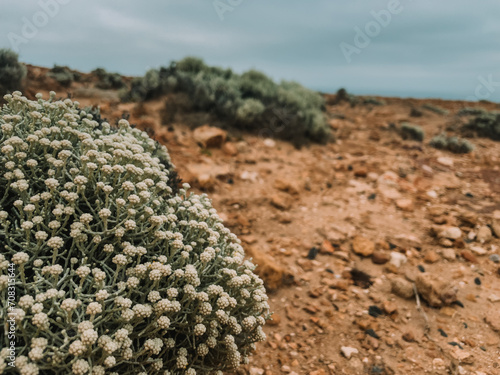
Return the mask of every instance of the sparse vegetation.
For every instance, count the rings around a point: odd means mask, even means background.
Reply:
[[[374,97],[366,97],[362,99],[362,103],[366,105],[372,105],[379,106],[386,105],[386,102],[382,100],[380,100]]]
[[[172,62],[170,66],[148,71],[144,77],[134,79],[128,92],[123,96],[124,100],[140,101],[154,98],[169,93],[186,93],[191,99],[195,110],[206,111],[243,129],[256,130],[268,129],[276,137],[291,140],[307,139],[318,142],[326,142],[330,136],[330,131],[323,113],[324,100],[319,93],[309,90],[297,83],[284,81],[278,84],[261,72],[251,70],[240,75],[229,69],[208,66],[200,59],[189,57],[177,62]]]
[[[470,115],[474,116],[465,124],[461,127],[461,131],[466,135],[490,138],[491,140],[500,141],[500,112],[489,112],[482,109],[470,108],[465,108],[459,112],[459,116],[466,116]]]
[[[56,65],[46,74],[50,77],[56,80],[60,84],[65,87],[69,87],[73,81],[78,81],[81,77],[79,73],[72,71],[68,66],[62,66]]]
[[[438,106],[433,105],[428,103],[422,105],[422,108],[429,111],[433,112],[440,115],[446,115],[450,112],[449,111]]]
[[[124,88],[125,84],[121,75],[117,73],[111,73],[102,68],[98,68],[91,72],[99,78],[99,82],[95,85],[99,88],[104,89],[119,89]]]
[[[401,126],[400,131],[401,137],[406,140],[407,139],[413,140],[421,142],[424,140],[425,135],[423,130],[420,126],[408,123],[403,123]]]
[[[451,152],[459,154],[462,153],[468,153],[474,150],[474,145],[470,142],[468,140],[464,139],[454,136],[448,136],[445,134],[440,134],[440,135],[433,137],[428,145],[437,149],[447,150]]]
[[[0,94],[5,94],[20,89],[22,85],[22,81],[26,75],[27,71],[26,67],[18,61],[18,54],[9,49],[0,49]]]

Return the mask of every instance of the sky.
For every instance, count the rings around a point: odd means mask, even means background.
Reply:
[[[41,66],[66,65],[81,71],[90,71],[98,67],[128,75],[142,75],[148,70],[188,56],[202,57],[209,65],[231,67],[236,73],[257,68],[277,80],[293,80],[315,90],[334,92],[342,86],[354,94],[369,95],[500,101],[500,2],[496,0],[369,0],[143,0],[0,0],[0,48],[10,48],[18,51],[21,61]]]

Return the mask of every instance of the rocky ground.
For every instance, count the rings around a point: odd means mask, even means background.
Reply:
[[[141,104],[119,102],[116,92],[96,89],[89,83],[74,84],[66,89],[46,81],[44,68],[30,67],[27,93],[46,92],[47,86],[64,96],[68,92],[83,105],[100,105],[104,117],[111,121],[130,113],[131,122],[148,131],[167,147],[181,177],[200,192],[207,192],[228,227],[240,236],[248,253],[256,262],[270,292],[270,304],[274,314],[266,329],[268,338],[241,373],[254,375],[287,374],[500,374],[500,143],[478,138],[472,140],[476,147],[474,153],[459,155],[434,149],[426,145],[429,139],[457,120],[456,112],[467,105],[498,110],[497,104],[452,101],[385,98],[385,106],[333,104],[332,97],[327,97],[327,112],[338,141],[325,145],[310,145],[297,149],[289,143],[267,137],[280,129],[270,129],[261,136],[205,127],[194,129],[181,121],[162,124],[165,98]],[[406,121],[421,125],[427,135],[425,143],[403,140],[393,128]],[[446,115],[421,108],[426,103],[449,110]]]

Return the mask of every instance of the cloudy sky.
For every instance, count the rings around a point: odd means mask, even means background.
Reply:
[[[36,0],[30,1],[0,0],[0,47],[18,48],[21,61],[44,66],[66,65],[85,72],[99,66],[128,75],[142,75],[148,68],[160,66],[189,55],[203,57],[208,64],[230,67],[239,72],[252,68],[262,70],[276,79],[296,80],[313,89],[332,92],[343,86],[354,93],[400,96],[484,99],[500,101],[500,5],[499,0],[450,0],[446,1],[418,0],[273,0],[150,0],[146,1],[118,0]]]

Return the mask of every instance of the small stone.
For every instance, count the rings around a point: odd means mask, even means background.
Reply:
[[[321,253],[324,254],[331,255],[333,254],[335,250],[331,243],[327,240],[324,240],[322,243],[320,250]]]
[[[357,167],[354,171],[354,175],[357,177],[366,177],[368,173],[368,171],[366,167]]]
[[[485,314],[484,321],[489,324],[493,330],[500,333],[500,309],[494,309]]]
[[[455,240],[462,237],[462,231],[457,227],[448,227],[446,228],[445,228],[437,235],[441,238],[445,238],[453,240]]]
[[[383,308],[386,314],[390,315],[396,312],[397,310],[397,305],[395,302],[391,301],[384,301],[383,304]]]
[[[267,323],[268,324],[272,326],[276,326],[280,324],[281,320],[281,316],[276,313],[273,313],[271,317],[271,320],[268,320]]]
[[[470,249],[473,252],[479,255],[485,255],[487,252],[487,250],[482,247],[478,246],[471,246]]]
[[[406,198],[402,198],[404,199],[400,199],[396,200],[396,205],[400,210],[410,212],[414,210],[414,204],[412,199]]]
[[[483,226],[481,227],[480,227],[477,233],[476,240],[477,241],[481,243],[481,244],[486,243],[491,240],[492,236],[492,232],[490,228],[487,226]]]
[[[439,244],[443,247],[448,248],[453,247],[454,243],[450,240],[446,238],[440,238],[439,240]]]
[[[472,263],[477,263],[478,261],[476,257],[471,251],[467,250],[463,250],[460,254],[466,260]]]
[[[412,283],[405,279],[400,277],[391,280],[391,292],[403,298],[408,299],[412,298],[414,295],[414,289]]]
[[[411,342],[415,342],[415,336],[413,332],[411,331],[406,331],[402,336],[403,340],[404,340],[411,343]]]
[[[354,252],[354,253],[367,257],[373,254],[375,249],[375,245],[374,242],[364,237],[361,236],[357,236],[353,239],[352,244],[352,248]]]
[[[249,375],[263,375],[265,371],[263,370],[265,369],[255,367],[251,367],[249,370]]]
[[[443,258],[448,260],[452,261],[456,259],[456,253],[454,249],[448,248],[444,248],[441,253]]]
[[[432,362],[433,368],[433,370],[438,371],[443,371],[447,368],[446,367],[444,360],[441,358],[434,358]]]
[[[234,143],[230,142],[225,142],[222,147],[222,151],[226,154],[230,156],[234,156],[238,154],[238,150]]]
[[[433,199],[437,199],[438,197],[438,196],[437,192],[433,190],[430,190],[426,192],[426,194],[429,198]]]
[[[290,373],[291,369],[290,366],[284,365],[281,367],[281,371],[285,372],[286,373]]]
[[[276,179],[274,183],[274,187],[279,190],[291,194],[298,194],[299,192],[298,188],[291,182],[284,180],[280,179]]]
[[[341,349],[341,353],[348,359],[350,359],[352,355],[357,354],[359,353],[358,349],[351,347],[342,346]]]
[[[450,167],[452,167],[454,164],[454,160],[448,157],[439,157],[437,160],[438,163],[445,166]]]
[[[438,254],[433,250],[431,250],[427,252],[424,257],[424,261],[427,263],[432,263],[430,264],[437,262],[440,258]]]
[[[500,238],[500,220],[493,220],[491,227],[493,234],[498,238]]]
[[[404,254],[397,252],[391,252],[391,256],[390,263],[394,265],[395,267],[400,268],[403,264],[407,262],[407,258]]]
[[[491,255],[490,255],[489,259],[495,263],[500,263],[500,256],[497,254],[493,254]]]
[[[326,373],[324,369],[318,369],[320,370],[316,370],[309,373],[309,375],[326,375]]]
[[[288,210],[291,206],[291,202],[287,197],[279,195],[273,195],[271,198],[271,204],[275,207],[281,210]]]
[[[458,288],[449,282],[448,282],[436,275],[426,273],[424,274],[418,274],[415,281],[418,292],[429,305],[433,307],[440,307],[444,305],[448,305],[457,300],[457,296]]]
[[[489,301],[494,302],[499,302],[500,300],[500,296],[493,294],[489,296],[488,299]]]
[[[274,148],[276,146],[276,142],[272,139],[270,138],[266,138],[263,142],[264,146],[268,147],[269,148]]]
[[[204,147],[209,148],[220,148],[225,141],[227,137],[227,133],[223,130],[216,127],[212,127],[208,125],[204,125],[199,127],[194,130],[193,135],[194,139]]]
[[[374,253],[372,255],[372,262],[375,264],[384,264],[388,262],[391,258],[390,254],[388,252],[382,251],[374,251]]]

